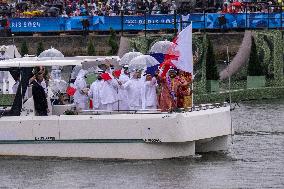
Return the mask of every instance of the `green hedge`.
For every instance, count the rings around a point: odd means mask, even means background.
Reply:
[[[265,87],[267,88],[255,89],[245,89],[233,90],[231,91],[232,101],[235,102],[251,100],[271,99],[278,98],[284,98],[284,87]],[[214,93],[208,94],[204,94],[194,95],[194,104],[206,103],[219,102],[223,102],[229,99],[229,93],[228,91],[226,92]]]

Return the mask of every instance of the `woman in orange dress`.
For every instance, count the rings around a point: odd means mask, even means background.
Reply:
[[[177,90],[177,107],[180,108],[187,108],[192,107],[192,92],[190,88],[190,86],[192,82],[192,78],[191,73],[188,73],[180,70],[178,74],[178,77],[180,85],[179,86]]]

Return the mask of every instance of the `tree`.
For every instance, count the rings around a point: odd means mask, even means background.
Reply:
[[[110,52],[109,50],[109,55],[116,55],[118,51],[119,45],[118,47],[116,33],[111,27],[110,29],[110,36],[108,42],[108,43],[111,48]]]
[[[251,51],[248,65],[248,75],[251,76],[260,76],[264,75],[263,67],[262,66],[259,59],[256,46],[254,38],[252,37]]]
[[[44,50],[43,43],[41,42],[38,43],[37,52],[37,56],[39,56],[41,52],[45,51]]]
[[[216,62],[215,55],[213,48],[213,46],[210,40],[208,38],[207,42],[208,41],[207,51],[206,58],[206,79],[209,80],[217,80],[219,79],[219,75],[217,70],[217,66]]]
[[[95,48],[93,41],[92,40],[88,42],[87,51],[87,55],[90,56],[95,56],[96,55]]]
[[[21,55],[24,56],[27,54],[29,54],[29,50],[26,42],[25,40],[21,45]]]

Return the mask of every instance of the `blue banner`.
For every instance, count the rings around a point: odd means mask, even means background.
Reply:
[[[149,30],[174,29],[175,25],[174,24],[176,20],[178,29],[186,27],[188,24],[193,23],[193,29],[218,29],[222,28],[226,29],[245,28],[249,29],[266,28],[280,28],[282,24],[284,27],[284,13],[274,13],[269,14],[265,13],[245,13],[229,14],[209,13],[205,14],[200,13],[196,14],[192,14],[185,16],[176,15],[175,19],[175,15],[156,15],[136,16],[83,16],[67,18],[58,17],[38,18],[14,18],[10,19],[10,27],[12,32],[49,32],[72,31],[80,31],[84,29],[82,22],[84,20],[88,20],[89,26],[87,29],[91,31],[107,31],[111,28],[117,31],[124,30],[145,30],[145,19],[146,21],[146,29]],[[181,26],[179,24],[182,19]]]

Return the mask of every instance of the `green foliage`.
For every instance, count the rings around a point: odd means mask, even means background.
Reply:
[[[87,50],[87,55],[90,56],[95,56],[96,54],[95,48],[94,44],[92,40],[91,39],[88,43]]]
[[[22,56],[26,56],[24,55],[29,54],[29,50],[26,42],[25,40],[21,45],[21,47],[20,51]]]
[[[209,80],[218,80],[219,78],[215,56],[214,49],[213,51],[213,46],[210,40],[208,38],[207,40],[208,44],[207,48],[206,59],[206,79]]]
[[[37,56],[41,55],[39,54],[42,53],[44,51],[44,47],[42,42],[40,42],[38,43],[37,52]]]
[[[108,42],[108,44],[111,48],[110,52],[109,50],[109,55],[116,55],[118,51],[119,47],[117,42],[117,38],[116,33],[111,27],[110,30],[110,36]]]
[[[257,51],[256,44],[254,39],[252,36],[251,52],[249,60],[248,69],[248,75],[251,76],[262,76],[264,74],[263,71],[262,65],[260,63],[259,57]]]

